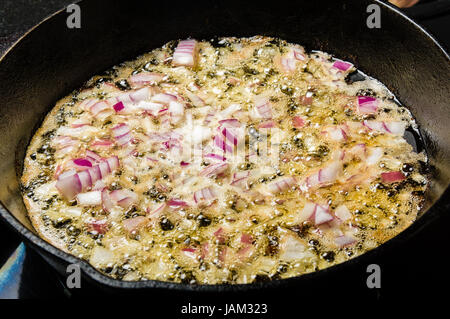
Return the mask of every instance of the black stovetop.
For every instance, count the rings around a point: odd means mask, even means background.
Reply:
[[[5,298],[69,298],[73,296],[60,279],[41,257],[21,243],[21,238],[0,220],[0,280],[0,299]],[[404,251],[399,252],[397,260],[393,260],[391,264],[390,277],[391,283],[381,291],[381,295],[390,298],[400,293],[407,291],[420,294],[420,290],[427,289],[427,293],[433,293],[438,286],[448,286],[450,282],[448,276],[433,271],[427,260],[432,260],[444,254],[443,249],[448,249],[448,245],[443,245],[450,242],[450,234],[443,225],[437,225],[419,236]],[[0,11],[0,55],[27,30],[37,23],[43,18],[73,2],[69,0],[2,0]],[[428,10],[450,0],[422,0],[420,5],[407,10],[407,13],[418,21],[440,41],[445,47],[450,48],[450,10],[439,10],[430,14]],[[379,294],[373,298],[380,299]]]

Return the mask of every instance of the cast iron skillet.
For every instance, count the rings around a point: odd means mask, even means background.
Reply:
[[[111,1],[91,0],[80,2],[82,18],[82,29],[67,29],[66,24],[67,13],[63,10],[42,22],[15,44],[0,61],[0,131],[2,135],[0,146],[0,215],[60,273],[64,274],[68,263],[80,263],[84,278],[107,291],[119,292],[137,291],[204,292],[230,292],[263,291],[296,287],[306,287],[322,282],[332,283],[342,279],[350,280],[353,272],[361,273],[361,266],[390,251],[399,249],[428,225],[446,213],[449,207],[450,155],[450,116],[448,110],[450,98],[450,58],[438,43],[418,25],[388,5],[375,1],[381,8],[381,29],[370,29],[366,26],[367,6],[374,1],[355,0],[341,1],[330,0],[310,1],[297,1],[279,0],[263,5],[248,1],[188,2],[177,4],[170,1]],[[177,284],[157,281],[131,282],[118,281],[102,275],[86,263],[55,248],[38,237],[27,219],[19,188],[19,178],[26,147],[35,130],[56,101],[82,85],[89,77],[123,61],[160,46],[169,40],[191,37],[199,39],[210,39],[215,36],[251,36],[259,34],[273,36],[304,45],[308,49],[322,50],[354,63],[359,69],[381,81],[406,105],[410,107],[420,126],[423,142],[433,168],[432,184],[426,195],[425,214],[405,231],[385,244],[362,256],[345,263],[314,273],[294,278],[246,285],[226,285],[208,286]]]

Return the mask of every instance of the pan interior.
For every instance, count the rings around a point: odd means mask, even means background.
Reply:
[[[450,65],[448,56],[438,47],[434,41],[417,27],[380,3],[382,19],[382,28],[369,29],[366,24],[368,1],[355,0],[351,1],[285,1],[259,6],[251,2],[226,1],[204,6],[200,4],[182,4],[175,10],[167,3],[111,1],[110,6],[104,6],[102,1],[93,0],[81,2],[83,22],[81,29],[68,29],[66,23],[66,13],[62,12],[43,23],[21,40],[0,62],[0,83],[4,83],[0,91],[0,129],[2,136],[0,147],[0,188],[1,214],[14,224],[13,215],[27,230],[34,231],[26,215],[21,195],[19,182],[26,146],[46,114],[59,98],[66,95],[86,81],[91,75],[100,73],[111,66],[160,46],[170,40],[186,38],[209,39],[216,36],[248,37],[258,34],[279,37],[293,43],[300,43],[310,50],[315,49],[331,53],[339,58],[350,61],[363,71],[384,83],[412,112],[420,126],[424,146],[427,151],[432,169],[432,183],[426,195],[425,212],[443,195],[450,182],[450,139],[448,103],[450,99]],[[35,237],[31,238],[40,246],[40,241]]]

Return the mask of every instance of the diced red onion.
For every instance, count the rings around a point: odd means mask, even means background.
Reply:
[[[205,102],[197,95],[188,91],[186,91],[186,94],[191,101],[194,106],[199,107],[205,106]]]
[[[85,111],[89,111],[91,107],[99,101],[98,99],[92,99],[88,98],[88,99],[83,100],[79,105],[80,108]]]
[[[231,183],[231,185],[233,185],[235,186],[246,180],[250,175],[250,171],[240,171],[233,174],[233,179]]]
[[[271,120],[263,122],[258,125],[258,128],[273,128],[277,125],[276,124],[274,121]]]
[[[335,181],[342,167],[341,163],[337,162],[334,162],[329,165],[319,170],[318,175],[318,181],[321,183],[329,183]]]
[[[300,61],[305,61],[306,59],[306,58],[303,51],[297,48],[293,48],[292,50],[294,58]]]
[[[221,226],[218,230],[213,233],[213,234],[216,238],[218,240],[219,244],[221,244],[225,243],[226,236],[225,235],[224,229]]]
[[[316,205],[315,203],[307,202],[304,207],[300,212],[300,218],[304,221],[308,220],[309,219],[313,219],[314,214],[316,209]]]
[[[306,122],[302,117],[298,116],[294,116],[292,120],[293,126],[296,128],[301,128],[305,126]]]
[[[88,126],[92,123],[89,120],[85,119],[76,119],[71,123],[71,127],[73,128],[77,128],[85,126]]]
[[[238,142],[238,136],[237,132],[232,129],[233,128],[228,128],[224,127],[221,131],[222,135],[226,138],[225,139],[229,141],[232,145],[237,146]]]
[[[370,165],[372,165],[376,164],[380,160],[384,153],[383,149],[380,147],[374,147],[376,148],[371,148],[371,151],[369,156],[367,157],[365,162]]]
[[[204,155],[205,158],[209,158],[221,161],[226,161],[226,158],[223,156],[217,154],[211,153]]]
[[[82,191],[82,186],[78,174],[74,174],[63,178],[61,178],[57,181],[55,186],[62,195],[66,198],[70,200],[72,200],[76,195]]]
[[[78,173],[79,178],[81,183],[82,189],[82,190],[86,190],[91,187],[93,183],[92,180],[92,179],[88,171],[86,170]]]
[[[152,102],[159,103],[167,105],[169,105],[169,103],[173,101],[177,101],[177,97],[174,95],[166,93],[160,93],[155,95],[151,98],[151,100]]]
[[[126,231],[130,234],[134,234],[135,233],[142,227],[147,223],[149,222],[148,218],[147,218],[143,216],[137,216],[137,217],[125,219],[123,222],[123,226],[125,230]]]
[[[164,211],[167,206],[167,204],[165,203],[163,203],[161,204],[153,210],[151,210],[149,206],[149,208],[147,208],[147,213],[149,217],[154,218],[158,218],[160,214]]]
[[[405,125],[403,122],[381,122],[370,120],[364,120],[363,125],[367,127],[371,130],[399,135],[404,135]]]
[[[135,74],[130,77],[130,82],[133,86],[138,87],[140,87],[146,85],[154,85],[160,82],[164,79],[164,75],[159,73],[151,72],[140,72],[142,73]]]
[[[225,109],[220,112],[220,117],[224,117],[226,118],[231,116],[232,114],[241,109],[241,106],[238,104],[232,104]],[[220,121],[219,122],[220,124]]]
[[[206,201],[211,201],[215,199],[216,197],[214,190],[212,187],[206,187],[202,189],[194,192],[194,200],[196,204]]]
[[[88,170],[88,174],[89,173],[91,177],[92,183],[96,183],[95,182],[102,179],[101,171],[100,170],[99,165],[96,165],[94,166]]]
[[[345,205],[339,205],[335,210],[335,216],[339,218],[340,220],[345,221],[352,218],[352,215],[348,209]]]
[[[84,167],[84,168],[88,167],[92,167],[92,162],[90,160],[82,158],[76,158],[78,159],[74,159],[73,162],[76,166]]]
[[[106,110],[110,109],[110,105],[106,102],[104,101],[100,101],[90,107],[89,111],[96,117],[102,112]]]
[[[102,181],[104,180],[98,180],[93,184],[92,189],[93,190],[103,190],[106,186],[106,184]]]
[[[253,243],[253,239],[251,235],[244,233],[240,236],[242,237],[240,239],[241,243],[252,245],[251,244]]]
[[[335,238],[335,242],[338,246],[343,247],[350,245],[356,242],[357,241],[354,237],[346,235],[342,235]]]
[[[328,208],[321,206],[316,204],[316,206],[314,214],[314,223],[317,225],[319,225],[330,221],[334,219],[334,218],[329,212]]]
[[[201,176],[210,177],[214,177],[219,175],[226,171],[229,165],[228,163],[213,163],[215,164],[211,164],[202,170],[199,174]]]
[[[283,178],[268,184],[268,187],[271,193],[275,194],[280,193],[292,188],[296,185],[297,181],[296,181],[295,177],[291,176]]]
[[[121,189],[119,190],[115,190],[110,193],[111,199],[119,206],[126,209],[133,205],[137,203],[138,198],[137,194],[129,190],[125,189]]]
[[[141,102],[139,101],[144,101],[150,98],[151,94],[150,88],[146,87],[145,87],[129,93],[129,96],[131,100],[132,100],[134,104]]]
[[[365,96],[358,96],[357,99],[359,112],[363,114],[369,114],[376,113],[379,104],[377,99],[373,97]]]
[[[383,182],[388,183],[392,183],[401,181],[405,179],[406,178],[404,174],[402,172],[398,171],[392,171],[394,172],[389,172],[381,173],[381,178]]]
[[[111,147],[114,143],[112,141],[108,140],[96,139],[90,145],[93,147],[107,148]]]
[[[219,123],[221,127],[230,128],[236,128],[241,127],[241,122],[240,124],[239,120],[232,118],[228,118],[230,119],[219,120],[218,124]]]
[[[196,64],[196,59],[197,41],[192,39],[180,41],[174,52],[173,57],[172,64],[176,66],[185,66],[194,67]]]
[[[187,203],[187,202],[181,200],[175,199],[170,199],[167,203],[168,206],[176,208],[185,207],[190,206]]]
[[[295,59],[293,54],[288,54],[284,56],[282,56],[280,61],[283,68],[285,72],[290,72],[295,71],[296,67],[296,59]]]
[[[225,152],[233,153],[234,148],[227,143],[226,142],[224,138],[220,135],[216,135],[215,137],[214,135],[214,144],[218,147]]]
[[[129,128],[127,124],[123,123],[117,125],[112,129],[114,138],[119,146],[122,146],[132,141],[132,136]]]
[[[100,220],[94,220],[88,223],[89,228],[93,231],[99,234],[105,234],[109,227],[106,219],[102,219]]]
[[[313,98],[313,93],[308,91],[305,95],[300,97],[299,100],[300,104],[306,106],[308,106],[312,104]]]
[[[88,150],[86,150],[86,158],[90,160],[92,162],[100,162],[102,159],[102,157],[101,157],[96,153],[92,151]]]
[[[272,117],[272,112],[271,105],[268,98],[262,97],[264,98],[258,98],[255,102],[255,106],[258,113],[262,118],[267,119],[271,119]]]
[[[118,113],[118,112],[122,111],[125,107],[122,101],[119,102],[113,105],[114,110]]]
[[[183,248],[182,251],[186,257],[193,259],[197,259],[197,254],[196,249],[192,248]]]
[[[341,71],[346,71],[352,67],[353,65],[353,64],[346,62],[337,60],[333,63],[333,67]]]

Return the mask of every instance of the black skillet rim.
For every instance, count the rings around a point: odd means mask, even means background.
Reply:
[[[25,227],[12,215],[4,205],[0,201],[0,216],[31,245],[40,248],[46,253],[54,256],[68,264],[79,264],[85,275],[90,279],[106,288],[131,289],[167,289],[179,291],[206,292],[225,292],[257,290],[285,285],[293,285],[299,283],[313,280],[319,276],[325,276],[334,274],[346,267],[372,259],[384,249],[391,249],[398,243],[403,242],[424,228],[435,219],[450,206],[450,187],[448,187],[437,201],[425,212],[427,218],[420,218],[398,235],[372,250],[350,260],[321,270],[286,279],[274,280],[262,283],[240,284],[194,285],[151,280],[143,281],[125,281],[114,279],[102,274],[87,262],[79,259],[53,246]],[[432,35],[416,22],[404,14],[396,7],[380,0],[375,0],[375,2],[390,10],[410,23],[435,44],[450,62],[450,57],[443,47]],[[14,48],[20,41],[26,37],[35,29],[41,25],[67,9],[63,8],[44,19],[28,31],[13,44],[0,58],[0,63]]]

